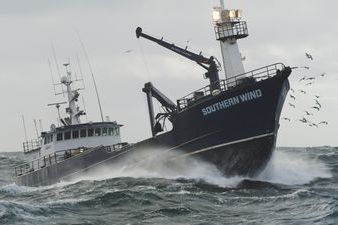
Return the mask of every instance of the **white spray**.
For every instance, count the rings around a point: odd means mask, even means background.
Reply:
[[[182,157],[180,152],[168,151],[156,149],[154,150],[145,150],[134,153],[126,159],[110,165],[101,167],[90,172],[80,177],[77,177],[76,180],[101,180],[119,177],[133,177],[177,179],[180,178],[200,180],[223,187],[235,187],[238,183],[244,179],[253,179],[245,177],[237,177],[225,178],[215,166],[206,162],[190,157]],[[276,151],[266,168],[259,176],[253,180],[257,180],[290,185],[306,184],[317,178],[328,178],[332,176],[325,164],[317,160],[308,158],[307,156],[298,152],[292,152]]]
[[[318,160],[310,158],[304,154],[302,154],[298,151],[293,152],[285,151],[275,151],[274,155],[264,171],[258,176],[257,180],[267,181],[273,183],[279,183],[289,185],[296,185],[305,184],[310,182],[317,178],[328,178],[332,177],[332,174],[324,163]]]

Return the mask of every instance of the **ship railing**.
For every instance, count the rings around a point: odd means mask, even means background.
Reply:
[[[235,22],[232,22],[231,25],[227,23],[221,25],[215,26],[215,32],[216,38],[217,40],[221,40],[225,38],[234,38],[238,39],[247,37],[248,35],[248,30],[247,25],[245,21],[240,21]]]
[[[105,149],[108,153],[115,152],[122,150],[125,148],[130,146],[131,145],[127,142],[122,142],[115,144],[111,146],[105,146]]]
[[[72,157],[80,154],[88,150],[89,149],[102,148],[109,153],[120,151],[130,146],[130,144],[126,142],[120,142],[122,143],[118,143],[111,146],[100,146],[92,148],[87,148],[83,147],[75,149],[57,151],[51,154],[47,155],[26,163],[19,165],[14,168],[16,178],[17,177],[44,168],[61,162]]]
[[[220,80],[216,85],[214,84],[213,86],[218,86],[218,89],[211,90],[211,85],[208,85],[189,94],[177,100],[178,111],[180,111],[191,105],[196,103],[200,100],[208,96],[212,96],[222,92],[228,91],[240,86],[247,85],[267,79],[277,75],[278,71],[282,71],[285,67],[283,63],[276,63],[253,70],[224,80]]]
[[[87,150],[87,148],[80,148],[68,150],[65,150],[57,151],[53,153],[39,158],[29,162],[19,165],[14,168],[15,172],[15,176],[20,176],[28,173],[33,172],[42,168],[51,166],[52,165],[56,164],[69,158],[79,154]]]
[[[23,147],[24,153],[27,153],[38,150],[41,148],[42,144],[42,139],[40,136],[39,138],[30,140],[23,142]]]

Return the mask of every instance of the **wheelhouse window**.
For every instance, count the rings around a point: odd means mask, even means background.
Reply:
[[[103,127],[105,128],[102,128],[102,136],[107,136],[107,128]]]
[[[73,130],[72,133],[72,138],[75,139],[79,138],[79,131],[77,130]]]
[[[89,137],[93,136],[94,132],[93,128],[89,128],[88,131],[88,137]]]
[[[62,141],[63,139],[63,133],[57,133],[56,140],[58,141]]]
[[[81,129],[80,131],[80,135],[81,139],[82,137],[86,137],[87,134],[86,129]]]
[[[95,128],[95,136],[101,136],[101,128]]]
[[[117,135],[118,137],[119,133],[119,127],[114,127],[114,135]]]
[[[68,131],[64,133],[64,139],[67,140],[71,139],[71,133],[72,132]]]
[[[109,136],[113,136],[114,135],[114,131],[113,128],[108,128],[108,134]]]

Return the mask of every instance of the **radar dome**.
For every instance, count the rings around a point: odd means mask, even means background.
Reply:
[[[68,83],[69,81],[67,76],[63,76],[62,78],[61,76],[61,83]]]

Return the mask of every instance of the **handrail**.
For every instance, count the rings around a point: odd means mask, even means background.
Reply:
[[[248,30],[247,25],[245,21],[241,21],[239,22],[233,22],[231,26],[225,25],[226,26],[221,26],[219,25],[214,27],[215,31],[216,37],[217,40],[221,40],[227,38],[231,38],[233,37],[238,39],[243,38],[248,36]]]
[[[86,148],[77,148],[79,149],[75,149],[67,150],[57,151],[53,153],[39,158],[31,161],[30,162],[19,165],[14,168],[16,177],[23,175],[45,167],[48,167],[71,157],[79,154],[87,150]]]
[[[282,71],[285,67],[283,63],[276,63],[270,65],[259,68],[227,79],[219,81],[219,92],[227,91],[236,87],[237,86],[245,84],[251,82],[256,82],[270,78],[276,75],[278,71]],[[191,93],[177,100],[178,110],[180,111],[200,99],[213,94],[211,90],[210,85],[208,85]]]
[[[28,142],[28,140],[24,142],[23,143],[23,147],[24,153],[28,153],[36,150],[40,148],[41,148],[42,144],[42,137],[38,137],[40,138],[29,140]]]
[[[31,161],[14,167],[15,175],[17,177],[30,173],[35,171],[61,162],[72,157],[83,153],[89,150],[90,149],[100,148],[104,147],[107,152],[112,152],[121,150],[129,146],[129,144],[125,142],[121,142],[123,143],[118,143],[111,146],[99,146],[92,148],[87,148],[83,147],[75,149],[64,150],[58,151]]]

